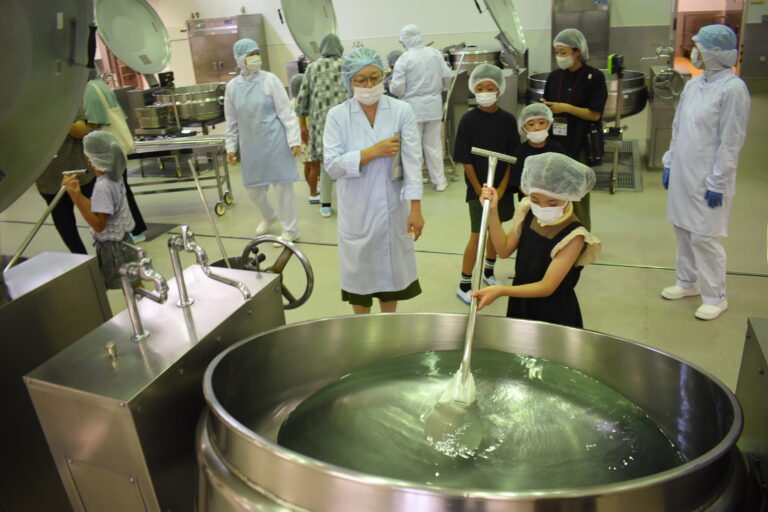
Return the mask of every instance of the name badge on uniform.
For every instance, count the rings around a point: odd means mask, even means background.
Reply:
[[[567,118],[563,117],[554,117],[553,124],[553,135],[558,136],[567,136]]]

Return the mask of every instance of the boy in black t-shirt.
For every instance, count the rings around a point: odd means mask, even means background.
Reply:
[[[474,69],[469,79],[469,89],[475,94],[478,105],[463,116],[460,122],[454,148],[454,160],[463,164],[467,187],[466,198],[469,209],[471,225],[471,234],[464,252],[460,284],[456,292],[457,296],[468,305],[471,301],[471,282],[473,266],[476,258],[482,212],[482,205],[479,199],[488,174],[487,158],[471,154],[471,148],[476,147],[508,155],[512,155],[518,144],[517,124],[514,115],[499,108],[497,102],[498,96],[504,92],[505,83],[501,69],[489,64],[481,64]],[[498,161],[493,184],[499,196],[499,213],[502,222],[510,220],[514,212],[513,192],[515,188],[510,188],[510,167],[509,163]],[[486,249],[486,256],[483,273],[483,281],[489,285],[501,284],[494,275],[494,267],[496,260],[496,252],[489,240]]]
[[[518,197],[520,201],[525,196],[520,189],[520,181],[525,161],[528,156],[551,152],[556,153],[566,154],[565,148],[558,142],[549,137],[549,133],[553,120],[553,115],[549,107],[541,103],[535,103],[527,106],[522,110],[518,119],[518,130],[523,142],[515,151],[513,155],[517,158],[517,162],[511,166],[510,186],[518,191]]]

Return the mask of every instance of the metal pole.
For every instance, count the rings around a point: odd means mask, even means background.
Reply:
[[[190,168],[200,199],[215,235],[221,254],[228,268],[232,268],[222,242],[221,238],[214,220],[207,206],[202,189],[199,183],[197,170],[196,168],[197,164],[196,160],[193,156],[189,161]]]
[[[18,260],[31,242],[34,237],[40,229],[41,225],[61,199],[66,191],[66,186],[61,186],[61,187],[56,195],[25,239],[10,261],[4,269],[3,274],[14,265]]]

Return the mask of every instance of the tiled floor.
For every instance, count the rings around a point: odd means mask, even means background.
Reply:
[[[768,266],[766,262],[766,221],[768,217],[768,181],[764,170],[768,155],[768,123],[763,116],[768,112],[768,95],[755,95],[747,138],[741,157],[737,194],[731,216],[730,235],[724,242],[728,255],[729,311],[713,322],[701,322],[692,317],[698,303],[696,298],[673,302],[663,300],[659,295],[660,288],[674,283],[675,240],[672,227],[665,219],[666,192],[662,189],[660,172],[642,171],[643,191],[610,193],[596,190],[592,195],[593,232],[605,243],[600,261],[584,271],[577,289],[587,328],[615,335],[665,350],[699,365],[723,380],[731,389],[735,387],[747,320],[751,316],[768,317]],[[442,194],[426,185],[423,208],[426,224],[423,238],[417,242],[417,263],[424,293],[416,299],[401,303],[399,311],[465,313],[468,308],[454,296],[469,225],[464,199],[464,184],[456,181]],[[307,184],[300,182],[294,185],[299,204],[301,247],[311,262],[316,277],[315,292],[306,305],[286,313],[288,323],[349,313],[352,309],[339,298],[335,215],[326,219],[320,217],[317,206],[306,204]],[[138,200],[145,218],[150,222],[187,223],[199,236],[213,261],[221,257],[196,192],[190,191],[168,194],[141,195]],[[223,217],[215,218],[228,255],[239,254],[261,218],[242,190],[239,168],[231,169],[235,202]],[[45,204],[33,187],[0,216],[0,253],[13,253],[44,208]],[[66,249],[51,224],[47,222],[26,252],[27,257],[46,250],[61,251]],[[143,245],[161,273],[170,277],[172,273],[166,246],[167,234]],[[641,153],[645,148],[646,116],[645,112],[625,120],[630,128],[625,138],[640,139]],[[296,292],[304,285],[296,261],[287,268],[286,280]],[[513,274],[514,260],[499,261],[496,275],[506,278]],[[125,308],[120,292],[108,292],[114,313]],[[504,315],[505,301],[498,301],[482,314]],[[206,190],[209,207],[215,202],[215,191]],[[81,236],[88,241],[89,234],[81,218]],[[272,262],[277,250],[269,246],[266,250]],[[193,263],[190,257],[183,259],[185,266]]]

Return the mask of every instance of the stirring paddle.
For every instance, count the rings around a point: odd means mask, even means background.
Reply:
[[[472,296],[468,321],[465,336],[463,355],[460,367],[439,398],[437,403],[425,420],[425,433],[435,443],[449,442],[460,445],[463,449],[474,451],[483,439],[482,423],[479,417],[476,403],[477,397],[474,379],[470,369],[472,345],[477,313],[477,297]],[[476,291],[480,288],[487,235],[487,227],[490,210],[490,201],[486,199],[483,204],[476,261],[473,268],[472,289]],[[488,158],[487,183],[493,184],[498,159],[515,164],[516,158],[507,155],[473,147],[470,153]]]

